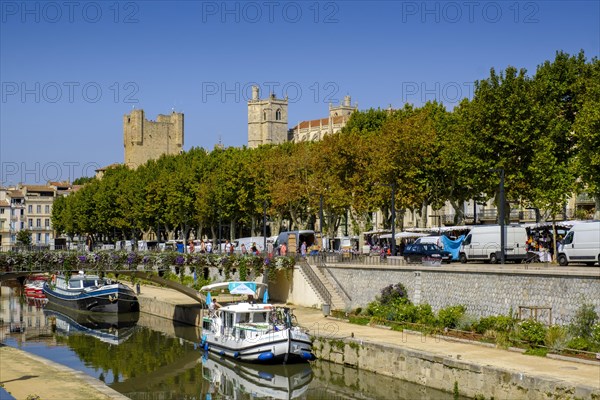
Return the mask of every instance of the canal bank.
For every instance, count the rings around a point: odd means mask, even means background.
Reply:
[[[82,399],[93,400],[124,400],[128,398],[107,386],[102,382],[84,373],[64,366],[46,359],[18,349],[0,345],[0,382],[8,393],[16,399],[40,398],[46,400],[78,400]]]
[[[461,395],[473,397],[482,395],[486,398],[505,399],[527,398],[532,399],[600,399],[600,364],[593,365],[576,362],[536,357],[476,344],[455,342],[441,337],[434,337],[354,324],[324,316],[320,311],[312,308],[296,307],[294,311],[300,324],[308,329],[315,339],[314,348],[316,355],[321,359],[451,392],[456,382]],[[144,286],[139,297],[142,312],[148,312],[185,323],[198,325],[201,318],[201,307],[183,294],[158,287]],[[360,387],[360,378],[349,383]]]

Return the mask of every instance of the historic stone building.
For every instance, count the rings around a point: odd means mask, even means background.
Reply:
[[[352,113],[358,109],[358,105],[351,106],[351,96],[346,96],[341,104],[337,106],[329,105],[329,116],[325,118],[302,121],[292,128],[288,130],[288,99],[278,99],[272,94],[266,99],[260,99],[258,87],[252,86],[252,98],[248,103],[248,147],[255,148],[263,144],[278,144],[288,141],[297,142],[321,140],[325,135],[338,132],[345,126]]]
[[[288,99],[277,99],[273,93],[266,99],[259,99],[259,88],[256,86],[252,86],[252,98],[248,102],[248,148],[255,148],[263,144],[279,144],[288,141]]]
[[[348,94],[339,106],[333,106],[329,103],[329,116],[325,118],[313,120],[303,121],[299,123],[289,131],[289,139],[295,142],[312,141],[322,140],[325,135],[339,132],[346,124],[349,119],[351,114],[358,109],[358,104],[351,106],[351,98]]]
[[[156,121],[146,120],[143,109],[138,110],[134,110],[128,115],[124,115],[123,122],[125,157],[125,164],[134,169],[151,159],[158,159],[161,155],[166,154],[176,155],[182,153],[184,142],[184,114],[173,112],[169,115],[158,115]]]

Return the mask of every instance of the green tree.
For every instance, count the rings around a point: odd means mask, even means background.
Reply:
[[[29,229],[24,229],[17,232],[17,243],[24,246],[30,246],[32,243],[32,233]]]
[[[497,193],[499,189],[498,176],[489,170],[500,168],[504,170],[506,199],[510,201],[517,201],[521,199],[530,199],[532,188],[535,184],[527,172],[532,163],[536,148],[535,143],[542,134],[540,129],[539,112],[536,112],[536,105],[531,80],[524,69],[518,70],[513,67],[509,67],[498,75],[493,68],[488,79],[476,82],[473,100],[465,105],[463,117],[465,118],[469,146],[464,153],[470,153],[478,159],[477,165],[480,169],[476,172],[484,178],[482,187],[487,196],[498,198]],[[503,205],[497,204],[498,209]]]
[[[600,219],[600,100],[600,61],[596,57],[588,67],[585,75],[580,78],[586,88],[586,92],[583,98],[583,103],[580,110],[577,114],[574,125],[574,133],[577,152],[575,162],[578,174],[581,178],[580,184],[582,189],[595,198],[595,219]]]

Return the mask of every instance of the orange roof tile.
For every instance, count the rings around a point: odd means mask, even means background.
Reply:
[[[318,127],[322,124],[323,127],[328,126],[329,122],[329,117],[313,120],[309,120],[300,122],[299,124],[292,128],[292,130],[303,129],[310,128],[308,127],[314,128]],[[339,124],[344,122],[345,118],[344,116],[335,116],[331,118],[333,124]]]
[[[55,191],[55,188],[51,186],[47,185],[23,185],[23,188],[26,188],[27,192],[44,192]]]

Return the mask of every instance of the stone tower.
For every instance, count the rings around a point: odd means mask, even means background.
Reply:
[[[333,106],[330,102],[329,107],[329,115],[331,119],[331,117],[340,116],[349,117],[352,113],[358,109],[358,103],[353,106],[351,104],[351,96],[346,95],[342,103],[338,106]]]
[[[263,144],[279,144],[287,141],[288,137],[288,99],[277,99],[273,93],[266,99],[259,99],[259,88],[256,86],[252,86],[252,99],[248,101],[248,148],[255,148]]]
[[[170,115],[158,115],[156,121],[145,120],[144,111],[140,109],[134,110],[128,115],[124,115],[123,120],[125,163],[129,167],[134,169],[151,159],[158,159],[161,155],[166,154],[176,155],[182,152],[184,141],[184,117],[183,113],[177,113],[173,111]]]

